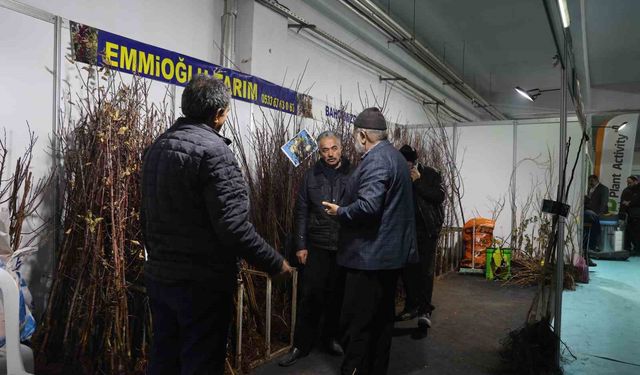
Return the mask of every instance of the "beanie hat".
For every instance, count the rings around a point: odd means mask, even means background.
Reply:
[[[410,162],[414,162],[418,159],[418,155],[416,150],[408,144],[404,144],[399,150],[399,152],[403,155],[406,160]]]
[[[378,108],[373,107],[366,109],[359,114],[355,120],[354,127],[363,129],[382,130],[387,130],[386,122],[384,117],[382,113]]]

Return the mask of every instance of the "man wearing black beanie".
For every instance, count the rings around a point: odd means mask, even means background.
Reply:
[[[396,321],[406,321],[418,317],[418,327],[425,331],[431,327],[431,314],[435,307],[432,304],[432,300],[435,265],[436,249],[439,235],[444,219],[444,213],[442,205],[445,198],[445,194],[440,173],[433,168],[417,163],[418,155],[416,150],[408,145],[403,145],[399,151],[406,159],[412,180],[416,209],[416,224],[417,244],[419,263],[409,263],[402,273],[402,279],[406,294],[405,306],[403,311],[396,317]]]
[[[387,139],[386,122],[380,110],[376,108],[368,108],[358,115],[354,124],[354,139],[357,151],[362,155],[360,163],[350,177],[345,194],[347,204],[341,206],[323,201],[327,214],[337,216],[341,224],[337,261],[346,270],[345,289],[341,320],[341,326],[345,335],[343,342],[345,354],[341,369],[343,375],[364,374],[387,374],[395,311],[395,294],[398,275],[415,251],[415,217],[410,174],[404,158]]]

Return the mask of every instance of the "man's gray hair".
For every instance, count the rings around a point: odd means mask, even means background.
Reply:
[[[373,142],[381,141],[389,139],[388,138],[388,132],[385,130],[358,128],[357,127],[353,129],[356,131],[364,131],[367,135],[370,141]]]
[[[317,137],[315,141],[319,144],[322,139],[331,137],[335,138],[340,145],[342,144],[341,138],[334,132],[330,130],[320,133]]]

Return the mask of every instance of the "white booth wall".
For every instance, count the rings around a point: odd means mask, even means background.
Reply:
[[[497,219],[494,236],[504,239],[510,238],[512,227],[512,219],[517,224],[520,219],[520,210],[530,195],[536,196],[531,210],[538,211],[544,198],[556,200],[558,178],[559,118],[545,119],[468,123],[460,123],[455,127],[457,142],[456,159],[462,178],[464,190],[462,201],[466,221],[474,217],[492,218],[497,201],[504,200],[504,207]],[[569,255],[574,245],[579,245],[582,221],[582,198],[584,191],[583,165],[587,146],[583,145],[579,154],[578,149],[583,132],[580,124],[576,118],[569,118],[567,126],[567,137],[571,139],[568,158],[566,184],[570,180],[572,168],[578,157],[572,184],[566,201],[571,207],[571,214],[567,220],[567,227],[573,228],[570,237],[573,245],[569,244],[564,251]],[[512,191],[509,184],[514,174],[515,198],[515,218],[512,211]]]
[[[33,153],[31,169],[35,180],[46,175],[52,166],[50,139],[53,127],[53,77],[51,73],[54,51],[54,29],[53,24],[2,8],[0,8],[0,55],[3,57],[0,62],[0,114],[0,138],[6,136],[7,157],[3,177],[3,188],[8,177],[13,174],[18,158],[22,157],[29,143],[29,131],[33,132],[37,138]],[[52,243],[45,238],[40,242],[38,252],[25,261],[22,271],[29,283],[36,305],[36,313],[40,312],[46,293],[51,266]],[[41,225],[38,217],[27,218],[25,232]],[[51,199],[45,201],[40,211],[44,215],[50,208]],[[8,209],[5,205],[0,209]]]

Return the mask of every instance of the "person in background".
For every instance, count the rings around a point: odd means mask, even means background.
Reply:
[[[342,147],[340,138],[332,131],[325,131],[318,136],[317,141],[319,148],[320,158],[311,169],[307,171],[298,193],[295,210],[297,257],[298,261],[303,267],[301,281],[301,296],[297,316],[293,346],[290,352],[278,365],[285,367],[293,365],[302,357],[308,355],[316,339],[321,318],[324,317],[321,339],[329,353],[342,356],[343,351],[337,340],[344,283],[343,273],[337,265],[336,256],[338,249],[338,236],[340,225],[336,218],[329,215],[325,212],[322,201],[343,204],[346,182],[351,171],[350,161],[342,156]]]
[[[588,209],[594,212],[600,216],[606,214],[608,211],[609,188],[600,183],[597,175],[590,175],[588,178],[588,188],[589,186],[587,203],[588,205]]]
[[[411,178],[404,157],[387,139],[387,128],[385,118],[378,108],[368,108],[358,115],[354,123],[354,139],[357,152],[362,155],[361,160],[348,182],[346,204],[342,205],[323,201],[327,214],[337,216],[341,224],[338,264],[346,268],[345,289],[341,321],[345,333],[343,341],[345,355],[340,372],[345,375],[362,374],[386,374],[388,369],[395,310],[395,296],[397,279],[400,271],[415,253],[416,242],[414,205]]]
[[[634,256],[640,255],[640,184],[637,177],[636,177],[634,183],[624,190],[621,205],[621,213],[619,219],[625,223],[625,236],[629,241],[629,246],[625,249],[629,249]]]
[[[632,175],[628,177],[627,177],[626,181],[627,185],[623,190],[621,196],[621,205],[628,204],[630,200],[632,193],[631,194],[631,189],[634,185],[638,184],[638,176]]]
[[[606,214],[608,211],[609,189],[600,183],[597,175],[590,175],[588,178],[588,194],[585,198],[585,204],[583,216],[584,223],[591,225],[584,236],[583,247],[585,253],[584,257],[590,267],[594,267],[598,265],[590,259],[588,253],[590,251],[599,251],[599,245],[601,234],[600,216]]]
[[[406,294],[405,306],[403,311],[396,317],[396,321],[405,321],[417,318],[418,327],[425,330],[431,327],[431,314],[435,308],[432,304],[433,287],[435,270],[435,263],[437,243],[444,218],[444,211],[442,205],[445,198],[445,194],[440,173],[433,168],[417,163],[418,155],[416,150],[408,145],[403,145],[399,151],[406,159],[413,185],[413,193],[415,202],[417,245],[419,263],[408,263],[402,274],[402,279]]]
[[[227,339],[233,303],[233,292],[237,284],[239,256],[273,275],[292,272],[288,263],[258,235],[249,220],[248,190],[237,162],[229,146],[231,142],[219,133],[229,112],[230,92],[221,80],[199,74],[189,82],[182,95],[182,110],[185,117],[180,118],[146,150],[142,167],[141,190],[141,224],[147,257],[144,267],[146,289],[149,298],[153,322],[149,374],[223,374]]]

